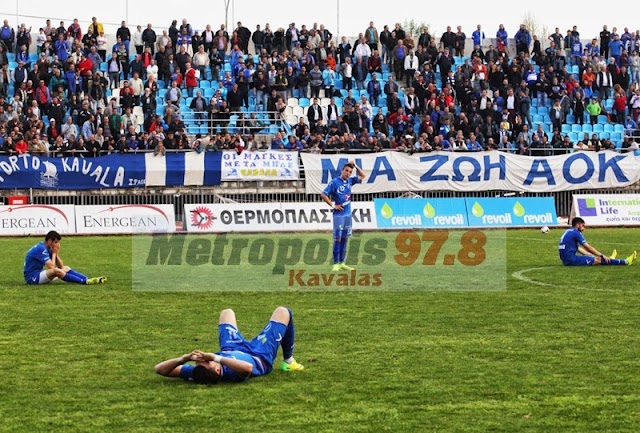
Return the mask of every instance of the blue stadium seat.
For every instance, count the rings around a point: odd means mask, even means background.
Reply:
[[[573,114],[568,114],[565,119],[566,123],[570,124],[574,124],[575,122],[575,118]]]
[[[575,132],[577,133],[582,132],[582,129],[580,125],[578,124],[572,124],[571,127],[571,132]]]
[[[597,118],[598,123],[603,124],[603,125],[609,123],[606,115],[599,115]]]
[[[17,62],[13,61],[9,61],[9,67],[8,65],[9,70],[13,70],[14,69],[18,66]]]
[[[611,138],[610,137],[610,133],[608,132],[602,132],[600,133],[599,134],[599,138],[602,140]]]
[[[187,128],[188,135],[189,134],[194,135],[200,133],[200,127],[193,125],[189,125]],[[185,120],[185,125],[187,124]]]
[[[531,103],[531,107],[533,108],[537,108],[538,106],[538,102],[537,98],[532,98]]]
[[[566,134],[567,133],[571,132],[571,125],[566,124],[562,124],[561,127],[561,132]]]
[[[310,104],[310,100],[307,98],[300,98],[298,101],[298,105],[301,107],[308,107]]]
[[[622,142],[622,133],[620,132],[614,132],[610,134],[610,137],[611,141],[615,143]]]
[[[13,53],[7,53],[7,61],[10,62],[15,62],[15,54]]]
[[[539,115],[533,115],[532,117],[534,125],[535,124],[539,124],[543,123],[543,116]]]
[[[592,125],[587,123],[582,125],[582,132],[592,133],[593,132],[593,128]]]
[[[537,114],[541,115],[545,115],[548,114],[548,110],[547,107],[538,107],[537,110]]]
[[[571,132],[567,135],[569,135],[571,141],[575,143],[576,142],[577,142],[579,138],[577,133],[575,132]]]
[[[614,124],[614,130],[615,132],[624,133],[624,126],[621,124]]]
[[[199,82],[199,86],[202,90],[203,89],[211,88],[211,85],[210,81],[206,80],[202,80]]]
[[[573,74],[579,74],[579,66],[577,65],[573,65],[571,68],[570,73]]]
[[[601,133],[604,132],[604,128],[602,124],[598,123],[597,123],[593,125],[593,132],[597,133]]]
[[[611,124],[608,123],[604,124],[604,132],[614,133],[614,126]]]

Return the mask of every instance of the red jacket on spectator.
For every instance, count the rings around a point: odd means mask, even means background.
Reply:
[[[93,62],[89,59],[87,58],[83,58],[85,59],[78,63],[78,68],[82,77],[83,75],[84,77],[92,75],[93,66]]]
[[[15,144],[15,148],[17,152],[17,153],[22,154],[27,152],[28,147],[26,142],[22,139],[21,139]]]
[[[193,68],[189,68],[185,73],[185,83],[186,87],[197,87],[198,85],[198,81],[196,75],[196,70]]]
[[[150,52],[145,51],[142,55],[142,60],[145,67],[147,67],[151,64],[150,63],[153,58],[153,57]]]
[[[376,71],[381,70],[381,60],[379,56],[370,56],[368,59],[368,67],[371,72],[371,70]]]
[[[626,110],[626,106],[627,102],[625,95],[621,95],[614,99],[613,109],[619,112],[623,112]]]

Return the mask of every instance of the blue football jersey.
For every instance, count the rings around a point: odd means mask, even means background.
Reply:
[[[574,228],[569,228],[571,229],[567,229],[560,239],[560,242],[558,247],[560,255],[566,257],[575,256],[578,250],[578,247],[587,243],[587,242],[582,233],[578,230]]]
[[[350,177],[345,180],[343,180],[340,176],[331,180],[323,192],[326,195],[337,205],[343,205],[343,211],[334,210],[334,215],[351,215],[351,189],[353,185],[359,183],[360,179],[357,177]]]
[[[253,367],[251,377],[261,376],[267,373],[264,366],[260,359],[247,353],[239,351],[223,351],[215,353],[224,358],[232,358],[251,363]],[[220,380],[223,382],[241,382],[247,379],[240,376],[232,369],[226,366],[222,365],[222,374]],[[180,371],[180,377],[186,380],[191,380],[193,371],[195,367],[195,365],[184,364]]]
[[[24,273],[25,277],[32,274],[36,272],[40,272],[43,270],[45,263],[51,259],[50,252],[43,242],[41,242],[34,246],[27,252],[24,264]]]

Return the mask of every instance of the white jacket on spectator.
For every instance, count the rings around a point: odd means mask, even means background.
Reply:
[[[203,53],[198,52],[193,55],[193,66],[209,66],[210,62],[209,58],[207,53],[203,52]]]
[[[368,44],[364,43],[359,43],[355,49],[354,53],[356,57],[356,58],[365,57],[370,57],[371,55],[371,50]]]
[[[408,55],[405,57],[404,66],[405,70],[418,70],[419,68],[419,64],[418,57],[414,55]]]

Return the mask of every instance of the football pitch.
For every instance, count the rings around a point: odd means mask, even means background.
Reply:
[[[488,232],[486,246],[476,233],[418,234],[372,233],[362,236],[357,273],[331,276],[329,263],[323,263],[326,234],[282,235],[229,235],[229,240],[239,239],[247,245],[234,256],[231,246],[216,253],[214,237],[185,238],[187,243],[159,237],[63,237],[61,255],[67,264],[90,276],[107,275],[110,281],[105,286],[81,286],[57,282],[44,286],[25,286],[22,274],[23,254],[41,238],[0,238],[2,276],[0,280],[0,366],[4,373],[0,385],[0,432],[168,432],[205,431],[230,432],[637,432],[640,428],[640,287],[638,266],[566,268],[558,261],[557,244],[562,228],[543,236],[537,229]],[[296,326],[295,358],[306,367],[303,372],[285,373],[279,371],[239,384],[200,386],[154,374],[155,363],[196,349],[217,350],[217,316],[222,308],[233,308],[245,337],[254,337],[277,305],[291,306]],[[589,242],[607,254],[616,247],[621,259],[640,247],[640,229],[589,229],[584,233]],[[280,242],[296,238],[303,242],[278,256]],[[154,239],[166,243],[154,250]],[[166,245],[176,248],[175,258]],[[305,251],[313,243],[315,253]]]

